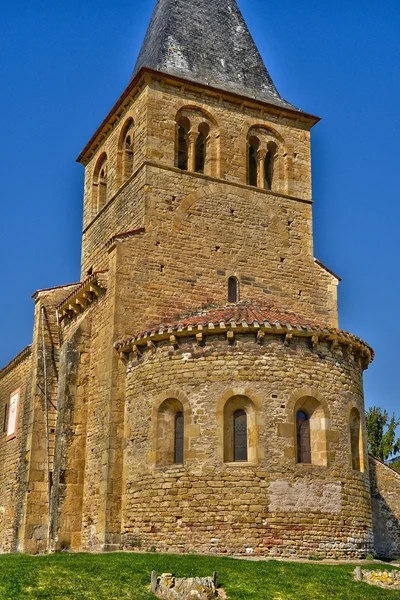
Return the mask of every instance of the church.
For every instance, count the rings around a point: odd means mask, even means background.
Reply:
[[[128,86],[77,158],[85,170],[81,272],[80,281],[35,292],[33,342],[0,371],[0,552],[112,551],[116,550],[234,554],[283,557],[362,558],[372,553],[389,559],[400,555],[400,475],[367,453],[362,377],[375,355],[363,340],[338,328],[337,291],[340,278],[313,256],[310,132],[319,118],[300,110],[279,95],[235,0],[158,0]]]

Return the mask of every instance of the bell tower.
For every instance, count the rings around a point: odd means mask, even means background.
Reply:
[[[299,110],[280,96],[262,60],[236,2],[217,3],[210,0],[173,2],[158,0],[128,87],[77,159],[86,167],[82,254],[82,276],[107,267],[109,239],[122,235],[135,236],[139,230],[148,244],[131,258],[137,268],[138,300],[150,319],[203,304],[226,302],[229,276],[238,279],[238,299],[259,298],[332,325],[337,325],[336,288],[338,279],[315,260],[313,255],[310,147],[310,129],[319,119]]]

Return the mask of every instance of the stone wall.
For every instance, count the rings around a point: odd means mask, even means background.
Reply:
[[[353,405],[363,414],[363,402],[360,363],[330,350],[325,343],[312,350],[307,340],[295,339],[288,348],[280,336],[267,336],[260,346],[252,335],[235,335],[235,342],[230,346],[224,336],[208,337],[204,346],[199,346],[193,338],[180,339],[179,348],[161,343],[128,366],[126,400],[123,516],[123,542],[126,547],[156,548],[161,551],[190,552],[251,553],[276,556],[366,556],[372,549],[372,530],[368,472],[352,470],[348,416]],[[231,397],[245,398],[253,404],[255,415],[249,435],[249,445],[255,448],[247,464],[224,462],[224,407]],[[325,415],[316,426],[322,429],[320,440],[326,451],[324,464],[300,464],[296,463],[295,416],[296,406],[313,397],[320,405]],[[182,405],[185,417],[184,465],[159,463],[157,437],[158,408],[168,399],[174,399]],[[364,420],[362,427],[364,465],[366,454]]]
[[[30,347],[13,360],[10,365],[4,368],[0,374],[0,470],[0,553],[4,552],[17,551],[17,538],[21,522],[21,513],[26,491],[26,472],[24,458],[26,449],[30,398],[31,351]],[[13,439],[7,440],[7,424],[11,394],[18,389],[20,390],[17,433]]]
[[[371,486],[372,515],[373,521],[374,543],[374,548],[378,558],[388,559],[392,560],[400,557],[400,474],[374,457],[369,456],[369,466]]]

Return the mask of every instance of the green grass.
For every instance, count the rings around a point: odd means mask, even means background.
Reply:
[[[24,555],[0,555],[0,600],[63,599],[70,600],[154,600],[154,596],[148,591],[151,571],[172,572],[178,576],[211,575],[214,570],[219,571],[220,582],[231,600],[367,600],[400,599],[400,591],[386,590],[351,580],[356,565],[329,565],[280,562],[276,561],[256,562],[226,558],[195,556],[124,553],[93,555],[85,554],[64,554],[36,557]]]

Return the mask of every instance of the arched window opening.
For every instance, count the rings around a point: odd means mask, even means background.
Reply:
[[[238,281],[235,276],[234,278],[233,276],[228,278],[228,302],[233,303],[234,303],[238,302],[239,298],[239,288]]]
[[[132,174],[133,170],[133,143],[131,135],[128,135],[125,140],[124,157],[123,174],[123,178],[125,182]]]
[[[252,137],[249,139],[248,152],[248,185],[257,186],[258,171],[257,166],[257,158],[256,154],[259,146],[259,141],[257,137]]]
[[[185,116],[179,120],[178,125],[178,130],[177,134],[178,138],[177,143],[177,167],[182,170],[188,170],[188,162],[189,144],[188,135],[190,127],[190,122]]]
[[[272,142],[268,144],[266,156],[264,160],[264,188],[269,190],[273,189],[274,165],[276,154],[277,148],[276,144]]]
[[[107,201],[107,156],[104,152],[98,160],[93,173],[92,198],[92,217],[94,217],[105,205]]]
[[[297,463],[311,463],[311,450],[310,427],[310,423],[308,415],[303,411],[298,411],[296,415],[296,422],[297,444]]]
[[[183,407],[180,401],[174,398],[170,398],[163,401],[158,410],[157,417],[157,437],[156,441],[157,457],[157,464],[160,466],[169,466],[175,464],[182,464],[184,460],[184,449],[185,445],[184,432],[184,412]]]
[[[259,457],[259,428],[258,424],[259,412],[260,407],[256,407],[255,403],[251,399],[246,396],[240,395],[236,395],[231,397],[224,403],[223,412],[223,440],[223,459],[225,463],[242,462],[246,462],[256,464]]]
[[[360,471],[361,469],[361,462],[360,445],[361,437],[360,433],[361,427],[361,423],[360,414],[357,408],[352,408],[350,415],[350,437],[351,449],[352,469]]]
[[[174,451],[174,462],[177,464],[183,464],[184,446],[184,416],[182,412],[178,412],[175,416],[175,428]]]
[[[99,179],[99,192],[98,211],[99,211],[105,206],[107,198],[107,176],[106,169],[107,168],[103,167],[100,172]]]
[[[247,416],[245,410],[237,410],[233,415],[233,446],[234,462],[248,461],[247,440]]]
[[[199,127],[198,131],[199,131],[196,141],[195,154],[195,172],[204,173],[205,169],[206,157],[206,150],[207,138],[209,134],[209,127],[206,123],[202,123]]]

